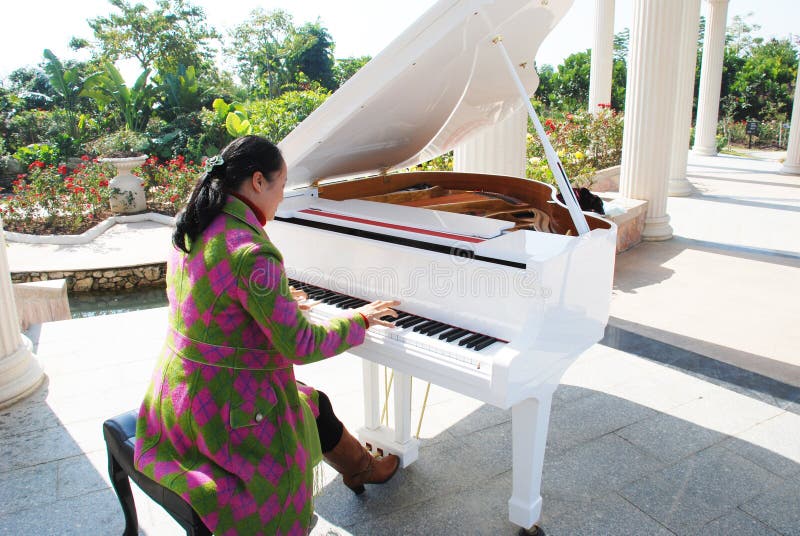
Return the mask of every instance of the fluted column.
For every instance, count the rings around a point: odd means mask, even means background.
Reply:
[[[611,104],[611,94],[613,67],[613,40],[615,0],[595,0],[595,15],[594,40],[591,55],[591,66],[588,111],[595,114],[599,112],[598,104]]]
[[[32,353],[30,341],[20,333],[18,320],[6,251],[6,245],[2,223],[0,219],[0,408],[9,405],[29,393],[40,384],[43,378],[43,372]]]
[[[668,176],[671,145],[664,140],[671,140],[674,127],[673,115],[675,107],[676,76],[678,59],[676,54],[665,53],[675,49],[675,36],[679,34],[681,2],[673,0],[635,0],[626,94],[623,148],[620,183],[621,196],[648,201],[648,209],[642,236],[643,240],[666,240],[673,236],[666,209]]]
[[[788,142],[787,147],[787,155],[780,172],[786,174],[795,174],[800,175],[800,69],[799,67],[794,95],[793,108]]]
[[[474,173],[483,173],[519,177],[526,177],[526,140],[528,116],[525,110],[521,109],[503,121],[484,130],[454,150],[454,171]]]
[[[717,155],[716,138],[724,54],[727,14],[729,0],[707,0],[708,9],[705,29],[700,82],[698,97],[698,107],[695,138],[693,152],[700,155],[713,156]]]
[[[668,192],[669,196],[686,196],[692,192],[691,184],[686,178],[695,78],[697,41],[699,28],[700,0],[683,0],[681,9],[680,30],[677,53],[678,57],[677,89],[676,94],[676,106],[674,116],[674,130],[672,138],[672,155],[670,161]]]

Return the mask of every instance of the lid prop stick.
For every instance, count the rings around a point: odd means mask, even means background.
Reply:
[[[559,189],[570,213],[572,219],[579,234],[582,235],[590,231],[586,218],[581,210],[558,155],[553,148],[532,105],[524,86],[516,71],[507,51],[502,42],[502,37],[498,36],[494,38],[492,42],[497,45],[503,56],[507,65],[508,69],[527,108],[528,113],[531,118],[537,133],[543,145],[544,151],[551,171],[556,180]]]

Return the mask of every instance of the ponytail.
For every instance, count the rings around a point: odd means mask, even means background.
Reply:
[[[247,136],[235,139],[223,149],[220,154],[207,160],[205,171],[198,179],[186,205],[176,216],[176,227],[172,236],[172,243],[178,249],[188,253],[192,242],[201,234],[222,211],[225,205],[228,191],[236,191],[244,181],[258,171],[262,172],[267,180],[272,180],[273,175],[283,167],[283,158],[278,148],[266,139],[256,136]]]

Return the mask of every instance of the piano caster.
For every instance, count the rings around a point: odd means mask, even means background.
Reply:
[[[521,536],[546,536],[545,532],[542,528],[537,525],[534,525],[530,528],[520,528],[518,535]]]

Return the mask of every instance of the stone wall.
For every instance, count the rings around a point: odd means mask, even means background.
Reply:
[[[166,263],[128,267],[120,267],[95,270],[11,273],[12,283],[23,283],[61,279],[67,279],[67,287],[70,292],[82,292],[102,290],[122,290],[140,287],[165,287]]]

